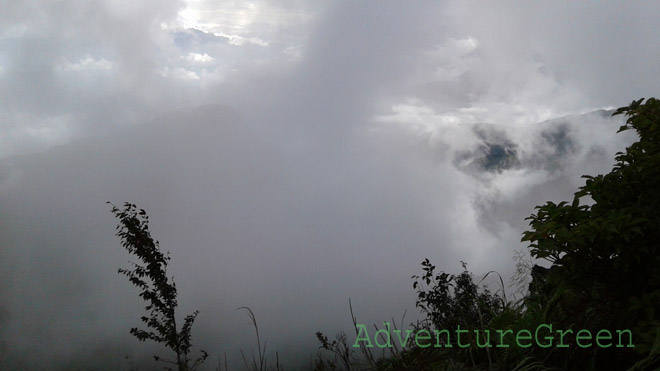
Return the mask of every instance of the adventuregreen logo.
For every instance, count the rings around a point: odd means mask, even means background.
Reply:
[[[581,348],[589,348],[595,346],[601,348],[608,348],[613,346],[619,348],[634,348],[632,341],[632,332],[628,330],[616,330],[614,335],[611,331],[605,329],[599,330],[594,337],[590,330],[583,329],[576,331],[569,329],[564,330],[558,329],[553,331],[552,324],[541,324],[534,330],[521,329],[514,334],[514,330],[495,330],[491,338],[491,330],[479,330],[469,331],[458,327],[453,333],[447,329],[437,330],[420,329],[416,331],[409,329],[403,335],[401,330],[391,330],[390,322],[384,322],[385,329],[377,330],[373,337],[373,343],[365,324],[356,324],[358,335],[353,347],[364,346],[370,348],[375,346],[381,348],[392,347],[393,338],[403,347],[414,345],[421,348],[436,347],[451,348],[455,345],[460,348],[466,348],[474,346],[481,348],[488,348],[492,347],[507,348],[512,344],[521,348],[528,348],[534,346],[542,348],[567,348],[574,344]],[[453,338],[456,343],[451,343]]]

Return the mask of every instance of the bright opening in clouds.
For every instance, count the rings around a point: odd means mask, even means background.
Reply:
[[[315,332],[351,331],[348,298],[363,323],[380,323],[408,312],[407,322],[417,318],[410,276],[420,272],[419,262],[428,257],[443,270],[456,273],[464,260],[477,275],[495,269],[508,278],[515,269],[514,251],[526,248],[518,241],[536,204],[567,199],[582,184],[581,175],[609,172],[615,154],[635,139],[632,134],[615,134],[623,119],[610,117],[611,110],[638,98],[655,96],[660,85],[660,3],[595,2],[359,1],[228,1],[192,0],[0,1],[0,364],[9,369],[66,369],[71,365],[101,369],[130,369],[130,362],[147,362],[160,348],[134,340],[127,331],[138,324],[144,305],[129,282],[116,271],[130,259],[114,235],[115,222],[105,201],[135,203],[149,212],[154,235],[172,255],[171,272],[176,278],[183,313],[201,310],[193,331],[196,346],[241,365],[240,350],[255,348],[249,317],[234,308],[249,306],[255,313],[272,358],[276,349],[287,365],[305,367],[317,348]]]

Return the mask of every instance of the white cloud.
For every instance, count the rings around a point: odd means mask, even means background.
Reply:
[[[254,1],[231,1],[220,4],[214,1],[204,0],[185,0],[186,7],[178,13],[178,22],[185,28],[197,28],[211,33],[216,32],[245,36],[258,32],[271,33],[279,28],[288,27],[293,24],[302,23],[310,20],[313,12],[308,8],[308,4],[302,1],[290,2]],[[317,9],[320,5],[314,5]]]
[[[245,37],[237,35],[230,34],[226,34],[221,32],[214,32],[213,34],[216,36],[225,37],[228,39],[230,44],[239,46],[246,44],[251,44],[259,46],[268,46],[268,42],[261,39],[257,37]]]
[[[205,53],[204,54],[194,53],[190,53],[187,55],[181,57],[187,62],[193,64],[208,64],[214,61],[214,58]]]
[[[113,63],[103,58],[97,59],[92,58],[92,57],[88,55],[75,62],[68,62],[66,59],[62,58],[61,62],[57,65],[58,69],[65,71],[72,71],[76,72],[87,71],[105,71],[113,69]]]
[[[176,67],[171,69],[166,67],[160,71],[161,76],[166,77],[164,78],[172,77],[176,79],[187,81],[193,81],[201,79],[196,72],[185,69],[186,68]]]
[[[75,118],[71,115],[57,115],[45,117],[28,113],[16,113],[0,114],[0,118],[6,124],[14,124],[10,127],[5,128],[4,133],[0,138],[0,158],[12,155],[27,153],[26,149],[31,147],[34,142],[39,144],[38,150],[44,150],[51,146],[64,144],[75,138],[73,127],[75,126]],[[31,125],[21,125],[16,123],[31,122]]]

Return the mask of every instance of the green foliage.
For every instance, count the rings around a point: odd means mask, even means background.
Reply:
[[[485,287],[480,290],[478,284],[474,282],[473,276],[467,269],[467,264],[462,262],[463,272],[456,275],[451,275],[444,272],[435,273],[435,266],[427,258],[421,263],[424,274],[420,276],[414,275],[413,289],[417,289],[417,298],[416,306],[427,316],[426,323],[422,327],[453,331],[457,329],[468,330],[466,342],[475,343],[474,330],[484,331],[489,328],[490,322],[496,317],[502,314],[505,304],[505,300]],[[493,360],[491,349],[468,349],[465,352],[463,359],[474,366],[481,364],[492,365]],[[449,342],[456,344],[456,339],[450,336]]]
[[[149,218],[143,209],[137,209],[136,205],[125,202],[123,211],[112,205],[112,212],[119,220],[116,234],[122,241],[122,246],[131,254],[135,255],[143,264],[132,263],[134,269],[119,269],[119,273],[126,275],[131,283],[140,289],[140,295],[147,303],[146,309],[149,314],[140,318],[150,330],[132,328],[129,332],[141,341],[150,340],[162,343],[176,353],[176,361],[164,361],[176,365],[180,371],[193,371],[209,356],[205,351],[201,351],[202,355],[194,361],[188,358],[192,346],[191,341],[191,328],[199,311],[185,317],[181,331],[177,330],[175,311],[177,306],[177,292],[175,283],[167,277],[166,269],[170,259],[169,254],[165,254],[160,250],[158,241],[153,239],[148,226]],[[161,360],[156,355],[155,360]]]
[[[467,264],[462,262],[463,272],[457,275],[451,275],[444,272],[435,273],[435,266],[427,258],[421,263],[424,273],[421,277],[416,275],[411,277],[415,280],[412,288],[417,290],[417,298],[416,306],[427,315],[427,320],[437,329],[454,329],[460,326],[465,329],[480,329],[502,310],[503,299],[492,293],[485,286],[479,293],[479,287],[473,280],[473,276],[467,269]]]
[[[534,279],[527,302],[542,305],[549,319],[566,327],[574,326],[578,328],[633,329],[636,350],[642,354],[647,354],[659,345],[657,334],[660,323],[660,260],[660,198],[658,194],[660,187],[660,101],[651,97],[644,103],[641,99],[617,110],[614,115],[624,114],[629,117],[619,131],[635,129],[639,137],[638,141],[616,155],[616,164],[609,174],[585,177],[587,182],[575,194],[573,201],[556,204],[549,202],[536,208],[538,212],[529,217],[531,230],[524,233],[522,240],[529,242],[532,256],[553,263],[548,271]],[[614,349],[597,355],[572,354],[572,364],[593,364],[624,369],[637,358],[627,350]],[[549,300],[546,305],[539,300]]]

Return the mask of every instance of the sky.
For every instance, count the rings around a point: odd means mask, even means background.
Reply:
[[[143,306],[134,287],[115,271],[130,259],[113,234],[116,223],[104,201],[137,203],[149,213],[155,237],[170,251],[183,313],[201,310],[192,337],[214,357],[227,352],[231,362],[240,362],[238,350],[255,347],[248,316],[234,308],[250,306],[270,347],[294,366],[316,350],[314,332],[351,331],[348,299],[365,323],[378,323],[407,314],[406,322],[418,318],[410,276],[421,271],[419,263],[427,257],[442,270],[457,273],[463,260],[477,276],[494,269],[508,279],[515,270],[515,251],[526,251],[519,239],[536,204],[569,199],[582,183],[581,175],[608,172],[615,153],[634,141],[632,133],[615,134],[623,119],[606,113],[639,98],[655,96],[660,82],[660,3],[600,1],[567,2],[388,1],[307,1],[111,0],[0,1],[0,347],[0,364],[30,369],[56,365],[62,369],[79,364],[124,370],[159,349],[131,338],[127,329],[138,324]]]

